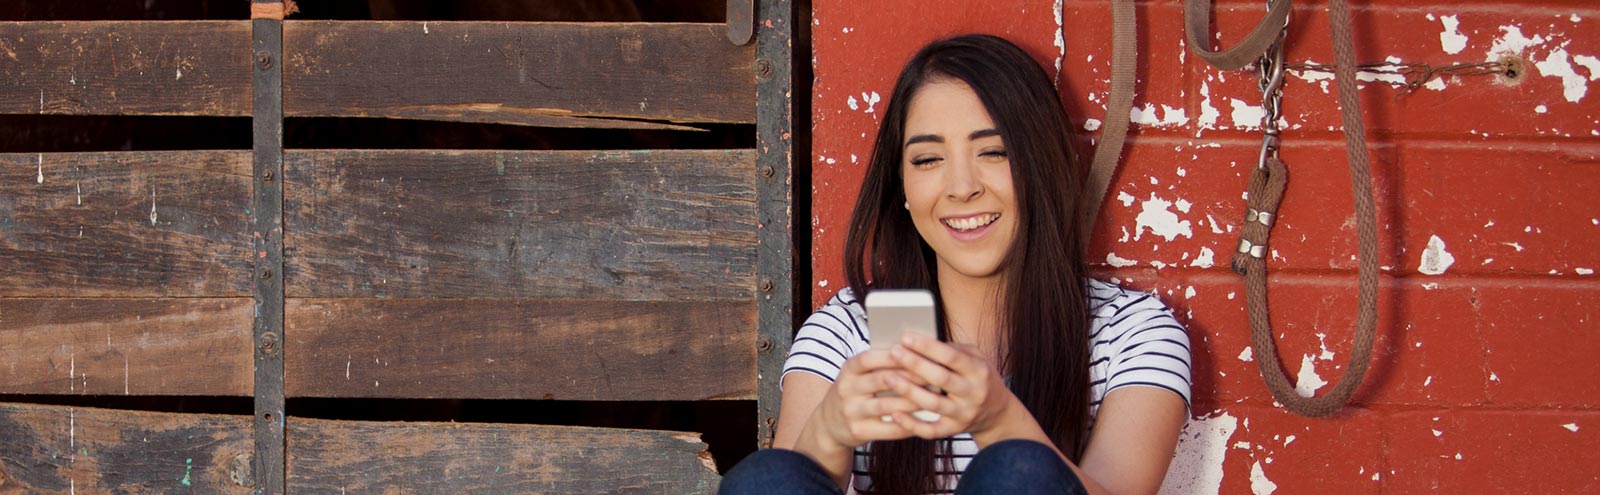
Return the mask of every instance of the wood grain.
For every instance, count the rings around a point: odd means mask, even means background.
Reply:
[[[251,334],[252,300],[246,298],[76,299],[32,298],[24,299],[0,299],[0,394],[166,395],[249,396],[252,383]]]
[[[754,46],[738,47],[726,41],[723,24],[332,21],[290,21],[284,23],[285,77],[285,113],[291,116],[350,116],[455,120],[577,127],[639,127],[639,121],[753,123],[755,115]]]
[[[249,116],[250,112],[250,25],[248,21],[80,21],[72,22],[0,22],[0,114],[16,114]]]
[[[292,151],[286,154],[286,280],[289,297],[500,297],[635,300],[748,300],[754,296],[755,222],[753,153],[749,150],[596,152],[392,151],[333,151]]]
[[[0,494],[77,493],[164,494],[203,493],[250,494],[248,460],[253,448],[247,416],[162,413],[6,403],[0,403]]]
[[[0,297],[191,297],[242,296],[250,294],[248,221],[250,154],[244,151],[164,151],[148,152],[0,154],[0,264],[8,272],[0,280]]]
[[[291,419],[288,425],[288,483],[291,493],[335,493],[360,494],[421,493],[677,494],[714,494],[719,480],[709,452],[697,433],[572,427],[445,423],[386,423]]]
[[[662,431],[495,424],[358,422],[289,418],[287,422],[288,493],[386,494],[391,493],[714,493],[719,478],[699,434]],[[167,413],[0,403],[0,494],[73,493],[169,494],[196,493],[246,494],[252,492],[250,417]]]
[[[288,396],[349,397],[553,399],[570,400],[684,400],[753,398],[755,388],[755,309],[753,301],[634,302],[581,300],[353,299],[289,299],[286,314],[286,379]]]

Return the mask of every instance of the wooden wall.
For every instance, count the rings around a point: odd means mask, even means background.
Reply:
[[[757,398],[757,149],[430,150],[290,149],[283,152],[284,388],[289,397],[637,401],[751,400]],[[248,149],[0,154],[0,395],[252,396],[252,322],[255,315],[251,229],[252,155]],[[723,24],[367,21],[290,21],[283,22],[284,116],[405,119],[581,129],[701,132],[708,126],[756,124],[755,44],[733,45]],[[712,493],[717,471],[698,433],[552,426],[312,420],[288,417],[287,472],[290,492],[372,493],[425,486],[427,492]],[[250,116],[253,56],[249,21],[0,21],[0,115]],[[0,493],[246,493],[253,484],[250,417],[0,403]]]

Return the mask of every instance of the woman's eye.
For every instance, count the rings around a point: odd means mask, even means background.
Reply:
[[[981,156],[995,158],[1006,158],[1008,155],[1005,150],[990,150],[984,152],[979,155]]]
[[[912,165],[916,166],[920,166],[932,163],[937,161],[941,158],[935,157],[919,157],[911,161]]]

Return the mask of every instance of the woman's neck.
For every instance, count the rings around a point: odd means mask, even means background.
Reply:
[[[1001,340],[1003,297],[1000,276],[977,278],[967,277],[948,269],[940,269],[937,274],[942,305],[951,342],[976,346],[987,357],[998,365]]]

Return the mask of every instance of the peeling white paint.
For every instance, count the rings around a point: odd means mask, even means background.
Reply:
[[[1262,106],[1252,105],[1242,100],[1235,98],[1229,98],[1229,102],[1232,108],[1231,117],[1234,127],[1243,130],[1253,130],[1260,129],[1267,114]]]
[[[1495,382],[1499,382],[1500,378],[1498,377],[1497,373],[1491,372],[1489,378],[1491,381]]]
[[[1514,248],[1518,252],[1522,252],[1525,248],[1519,244],[1521,243],[1513,242],[1501,242],[1501,244]]]
[[[1134,260],[1125,259],[1118,256],[1114,253],[1108,253],[1107,255],[1106,262],[1111,266],[1119,268],[1136,265],[1138,262]]]
[[[1578,267],[1574,269],[1576,274],[1581,275],[1591,275],[1595,272],[1593,269],[1585,267]]]
[[[1152,193],[1150,199],[1142,202],[1142,210],[1136,218],[1136,227],[1134,240],[1139,240],[1147,229],[1153,234],[1164,237],[1169,242],[1180,236],[1192,238],[1193,234],[1191,222],[1187,220],[1180,220],[1177,214],[1168,209],[1174,204],[1169,201],[1161,199]]]
[[[1188,201],[1180,198],[1174,201],[1174,206],[1178,208],[1178,210],[1184,213],[1189,213],[1193,204]]]
[[[862,99],[867,105],[866,113],[875,113],[875,104],[881,101],[881,96],[875,91],[869,92],[871,93],[865,92],[861,93]]]
[[[1236,296],[1236,292],[1229,292],[1227,296],[1228,301],[1229,300],[1233,300]]]
[[[1189,124],[1189,119],[1186,115],[1186,109],[1176,108],[1162,104],[1159,113],[1155,104],[1147,104],[1143,107],[1134,106],[1130,108],[1129,116],[1130,122],[1138,124],[1159,127],[1179,127]]]
[[[1191,286],[1191,287],[1186,288],[1185,293],[1185,300],[1194,298],[1198,294],[1195,288]]]
[[[1428,275],[1441,275],[1455,262],[1454,256],[1446,250],[1445,242],[1436,235],[1431,235],[1426,247],[1421,256],[1418,272]]]
[[[1541,104],[1534,107],[1534,111],[1539,114],[1544,114],[1548,113],[1548,106]]]
[[[1296,386],[1296,393],[1303,397],[1313,397],[1316,391],[1327,384],[1316,372],[1312,355],[1306,354],[1303,358],[1301,367],[1299,371]]]
[[[1198,121],[1199,127],[1203,129],[1213,129],[1217,128],[1217,124],[1220,117],[1220,113],[1216,107],[1212,104],[1210,91],[1207,82],[1202,81],[1201,93],[1203,97],[1201,104],[1201,112]]]
[[[42,152],[38,156],[38,160],[37,164],[38,168],[37,183],[42,184],[44,181],[44,177],[42,171]]]
[[[1435,429],[1431,430],[1431,431],[1436,438],[1441,437],[1443,432],[1439,430]]]
[[[1572,432],[1576,432],[1580,430],[1576,423],[1567,423],[1569,424],[1562,425],[1562,427]]]
[[[1285,438],[1284,442],[1284,446],[1286,447],[1290,444],[1292,443],[1296,440],[1296,436],[1294,435],[1289,435]]]
[[[1053,82],[1059,89],[1060,77],[1065,54],[1064,33],[1064,15],[1063,0],[1055,0],[1053,8],[1053,12],[1055,24],[1054,37],[1054,45],[1058,51],[1055,61],[1055,71],[1053,74]]]
[[[1124,207],[1131,207],[1136,198],[1130,194],[1124,191],[1119,191],[1118,195],[1117,197],[1118,201],[1122,202]]]
[[[1569,55],[1565,48],[1557,48],[1549,53],[1543,61],[1535,62],[1535,66],[1543,77],[1555,77],[1562,81],[1564,98],[1569,102],[1577,103],[1581,101],[1587,92],[1589,78],[1577,74],[1569,59]]]
[[[1211,214],[1207,214],[1207,220],[1211,228],[1212,233],[1216,234],[1220,234],[1225,233],[1218,224],[1218,223]]]
[[[1459,25],[1458,17],[1453,15],[1440,16],[1440,22],[1442,23],[1444,30],[1440,35],[1441,46],[1445,53],[1454,55],[1459,53],[1464,50],[1468,41],[1467,37],[1458,31]]]
[[[1098,119],[1090,118],[1085,121],[1084,125],[1084,129],[1091,132],[1098,130],[1101,126],[1103,122]]]
[[[1600,59],[1594,56],[1574,54],[1572,57],[1573,62],[1585,68],[1589,72],[1588,81],[1600,80]]]
[[[1238,419],[1224,412],[1215,416],[1192,419],[1185,424],[1173,458],[1159,492],[1164,495],[1209,494],[1220,493],[1223,474],[1223,465],[1227,452],[1228,442],[1238,426]]]
[[[852,110],[859,110],[859,105],[857,100],[854,95],[847,96],[847,106]]]
[[[1510,55],[1521,56],[1524,51],[1530,47],[1542,44],[1547,41],[1543,36],[1537,34],[1530,38],[1521,33],[1521,27],[1516,25],[1499,26],[1502,35],[1494,41],[1486,56],[1485,61],[1497,61],[1501,56]]]
[[[1214,256],[1214,252],[1208,247],[1201,247],[1199,255],[1188,266],[1202,268],[1210,268],[1215,265]]]
[[[1251,490],[1254,495],[1267,495],[1273,493],[1277,489],[1277,485],[1268,479],[1264,472],[1259,461],[1252,465],[1250,476],[1251,486]]]
[[[1247,346],[1241,352],[1238,357],[1239,360],[1243,362],[1249,362],[1253,361],[1253,347]]]

